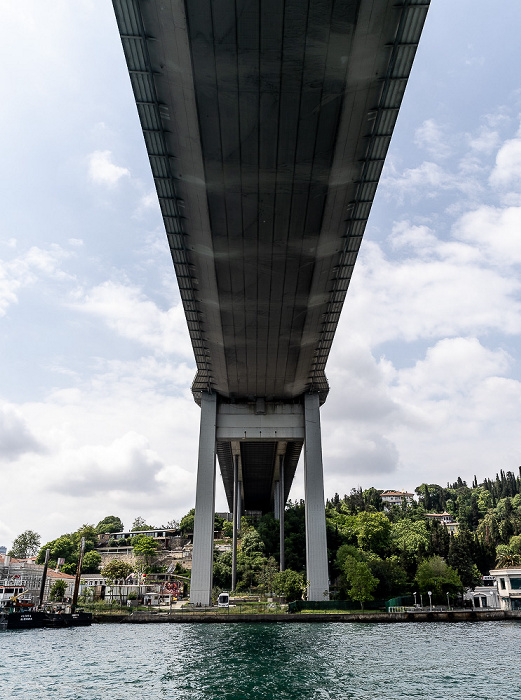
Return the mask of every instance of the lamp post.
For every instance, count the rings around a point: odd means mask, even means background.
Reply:
[[[450,605],[449,592],[447,592],[447,609],[450,610]]]
[[[432,612],[432,591],[428,591],[429,599],[430,612],[431,610]]]
[[[417,593],[415,592],[413,592],[414,601],[414,605],[416,608],[417,602]]]

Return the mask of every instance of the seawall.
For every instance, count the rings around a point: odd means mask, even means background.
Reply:
[[[378,613],[334,613],[330,614],[310,612],[304,612],[292,614],[284,613],[274,613],[242,614],[205,612],[173,613],[153,613],[111,614],[93,615],[93,623],[102,623],[141,624],[156,623],[280,623],[314,623],[318,622],[369,623],[442,622],[455,622],[513,620],[521,620],[521,611],[485,610],[455,610],[451,611],[437,611]]]

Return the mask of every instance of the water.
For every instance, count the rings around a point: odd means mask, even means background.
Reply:
[[[11,631],[0,633],[0,699],[21,698],[25,700],[193,700],[380,699],[424,698],[430,700],[478,699],[483,700],[518,700],[521,696],[521,665],[518,658],[521,645],[521,622],[507,621],[478,623],[358,624],[327,623],[323,624],[197,624],[95,625],[89,628]]]

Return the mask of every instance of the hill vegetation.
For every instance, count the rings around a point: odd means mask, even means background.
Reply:
[[[355,489],[342,497],[336,494],[326,502],[326,521],[328,556],[333,591],[338,598],[357,600],[362,604],[374,598],[385,599],[414,592],[434,591],[434,599],[444,600],[447,594],[457,596],[466,588],[474,588],[493,566],[521,565],[521,467],[518,474],[500,471],[494,479],[486,479],[479,485],[475,477],[470,486],[460,478],[446,486],[424,483],[416,487],[416,501],[385,509],[378,489]],[[305,586],[305,505],[303,501],[288,501],[285,513],[285,572],[279,573],[279,525],[271,512],[256,520],[242,518],[237,564],[237,591],[260,590],[278,592],[297,597]],[[85,536],[86,546],[82,572],[99,572],[101,557],[96,550],[98,533],[122,531],[123,525],[117,516],[108,516],[95,526],[86,524],[73,533],[64,534],[40,548],[36,562],[43,563],[46,548],[50,549],[50,563],[53,567],[61,557],[65,562],[61,570],[67,573],[75,573],[81,538]],[[232,553],[215,549],[214,584],[216,588],[229,590],[231,586]],[[27,531],[16,538],[11,551],[13,556],[34,553],[40,542],[37,532]],[[143,568],[154,570],[154,551],[146,547],[148,538],[132,537]],[[163,527],[188,534],[193,531],[194,509],[178,521],[173,520]],[[428,513],[439,513],[447,511],[459,525],[457,534],[451,536],[444,524],[426,517]],[[221,544],[229,541],[232,524],[216,516],[215,526],[222,536]],[[134,522],[132,530],[155,529],[139,516]]]

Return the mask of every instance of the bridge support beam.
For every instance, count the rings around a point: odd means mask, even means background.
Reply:
[[[326,533],[323,471],[319,403],[319,394],[305,394],[304,401],[305,437],[304,452],[305,523],[306,527],[306,559],[308,586],[308,600],[313,601],[329,600],[329,586]]]
[[[280,571],[284,571],[285,567],[285,552],[284,548],[285,542],[285,527],[284,523],[285,509],[285,493],[284,470],[284,455],[279,455],[279,490],[278,492],[279,500],[279,565]]]
[[[190,594],[190,603],[198,605],[211,605],[211,600],[213,577],[214,518],[215,512],[215,457],[217,413],[217,395],[203,392],[201,402],[201,415],[198,464],[194,527],[192,568]]]

